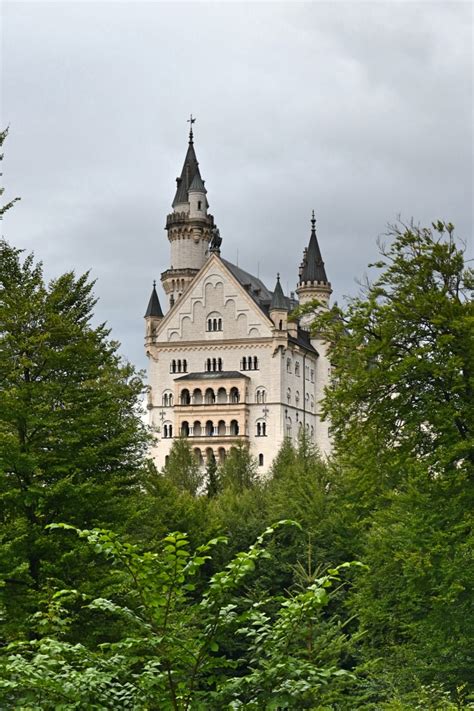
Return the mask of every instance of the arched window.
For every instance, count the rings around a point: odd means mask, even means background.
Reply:
[[[202,404],[202,392],[199,388],[195,388],[193,392],[193,404],[199,405]]]
[[[295,376],[299,377],[300,375],[300,366],[299,362],[296,362],[295,365]]]
[[[256,436],[261,436],[261,423],[259,422],[257,422],[257,431]]]
[[[226,452],[224,448],[219,448],[218,453],[219,463],[222,464],[224,463],[226,456]]]
[[[239,403],[240,399],[240,396],[238,388],[234,387],[230,389],[230,402],[236,404],[234,403]]]
[[[180,397],[180,404],[186,406],[191,404],[191,399],[190,394],[188,389],[182,389]]]
[[[206,362],[206,369],[209,373],[211,370],[211,360],[209,357]]]
[[[214,358],[212,360],[212,368],[213,372],[216,372],[217,368],[217,360],[218,359]]]
[[[203,466],[203,458],[201,450],[199,448],[195,448],[194,451],[194,455],[196,458],[199,465],[199,466]]]
[[[283,323],[281,319],[279,321],[279,329],[281,332],[282,328]]]
[[[207,330],[213,332],[222,331],[222,323],[223,323],[221,315],[217,311],[208,315],[207,320]]]
[[[287,402],[290,403],[291,399],[291,388],[288,387],[287,392]]]
[[[195,421],[193,427],[193,436],[196,437],[200,437],[202,434],[202,430],[200,421]]]
[[[216,400],[215,394],[212,388],[207,388],[205,394],[205,403],[208,404],[214,404]]]
[[[214,427],[213,422],[209,420],[209,421],[206,422],[206,430],[205,432],[206,436],[213,436],[214,434]]]
[[[166,438],[172,438],[172,424],[170,423],[165,423],[163,426],[163,437]]]
[[[187,421],[183,421],[181,425],[181,436],[185,437],[189,437],[189,424]]]
[[[239,426],[237,420],[232,420],[230,423],[230,434],[234,436],[238,435],[239,433]]]
[[[257,422],[256,435],[257,436],[262,437],[266,436],[266,423],[264,420],[260,420]]]
[[[253,362],[253,369],[256,370],[258,369],[258,358],[255,356],[254,355]]]
[[[225,388],[223,387],[222,387],[218,389],[217,396],[217,402],[221,404],[223,404],[227,403],[227,393]]]
[[[171,362],[170,372],[175,373],[176,373],[176,360],[173,359]]]
[[[260,453],[258,458],[259,460],[259,466],[263,466],[264,464],[264,457],[263,453]]]
[[[221,420],[218,423],[218,435],[222,436],[226,435],[226,426],[225,421]]]
[[[221,372],[222,370],[222,358],[219,358],[218,361],[218,371]]]
[[[187,371],[187,360],[183,360],[183,372],[186,373]]]
[[[242,365],[241,369],[245,371],[246,369],[247,371],[247,361],[246,357],[243,357],[242,360]]]
[[[286,433],[287,437],[292,437],[292,422],[291,418],[287,418],[286,423]]]
[[[178,359],[177,365],[177,369],[178,373],[180,373],[182,369],[182,364],[180,359]]]
[[[169,459],[169,455],[166,455],[165,458],[165,466],[168,465]]]
[[[262,425],[262,436],[266,436],[266,422],[263,422]]]
[[[290,373],[292,372],[291,363],[291,358],[287,358],[286,368],[288,373]]]
[[[295,402],[298,407],[298,405],[300,400],[300,396],[299,391],[296,391],[295,396]]]
[[[266,401],[266,392],[264,388],[258,388],[256,391],[256,402],[259,404],[264,404]]]

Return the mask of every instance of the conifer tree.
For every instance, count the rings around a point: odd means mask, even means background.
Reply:
[[[70,271],[45,285],[41,264],[1,240],[0,246],[0,380],[2,395],[0,399],[0,499],[1,537],[0,560],[8,617],[14,626],[21,618],[17,602],[27,611],[33,609],[44,584],[71,583],[80,567],[78,557],[59,546],[44,527],[56,521],[82,525],[122,525],[129,494],[136,485],[145,447],[146,437],[137,406],[143,387],[132,366],[122,361],[106,327],[92,325],[94,303],[93,284],[86,273],[78,278]]]

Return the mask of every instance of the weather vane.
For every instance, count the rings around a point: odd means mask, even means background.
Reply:
[[[193,131],[192,127],[194,122],[195,124],[196,119],[191,113],[190,115],[190,119],[187,120],[188,123],[190,123],[190,131],[189,138],[192,143],[193,137]]]

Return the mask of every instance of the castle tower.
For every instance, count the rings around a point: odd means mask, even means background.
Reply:
[[[283,292],[280,282],[280,275],[277,273],[277,280],[273,294],[269,310],[270,317],[274,324],[276,329],[280,331],[287,330],[288,320],[288,304]]]
[[[157,327],[163,318],[163,314],[156,289],[156,283],[154,280],[152,291],[145,315],[146,329],[145,334],[147,342],[154,337]]]
[[[173,211],[167,216],[166,227],[170,244],[170,268],[161,274],[161,280],[165,293],[169,296],[170,308],[178,300],[190,282],[206,261],[208,248],[214,225],[213,215],[208,214],[207,190],[201,176],[194,146],[192,126],[195,120],[192,116],[189,120],[191,124],[188,147],[180,177],[177,180],[176,192],[172,205]]]
[[[303,305],[311,301],[316,299],[320,301],[323,308],[328,308],[330,296],[332,292],[331,285],[327,278],[326,273],[317,238],[315,226],[316,221],[313,210],[311,221],[311,233],[308,247],[305,249],[302,264],[301,262],[299,273],[299,282],[296,290],[299,298],[300,304]],[[300,323],[303,328],[308,327],[312,320],[311,314],[306,314],[300,319]]]

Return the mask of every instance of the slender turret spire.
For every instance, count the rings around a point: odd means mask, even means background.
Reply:
[[[270,306],[270,310],[279,310],[288,311],[288,306],[287,301],[284,295],[280,282],[280,275],[278,272],[277,276],[277,280],[273,294]]]
[[[153,287],[151,295],[145,315],[145,318],[163,318],[163,314],[156,289],[156,281],[153,281]]]
[[[316,234],[316,221],[313,209],[311,221],[311,233],[308,247],[305,253],[301,267],[300,278],[300,283],[307,282],[313,282],[328,283],[323,260],[321,254]]]
[[[188,147],[180,177],[176,178],[177,186],[176,193],[171,207],[188,203],[189,199],[189,189],[194,182],[194,187],[198,185],[201,192],[206,192],[199,170],[199,165],[194,148],[192,124],[197,120],[192,115],[188,121],[190,125],[189,140]]]

